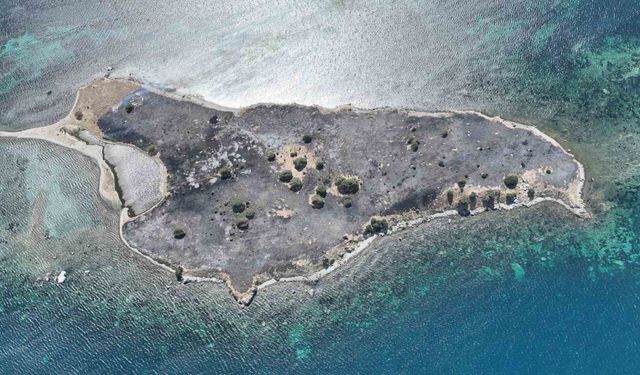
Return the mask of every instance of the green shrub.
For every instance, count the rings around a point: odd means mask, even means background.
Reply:
[[[176,228],[175,230],[174,228],[173,234],[175,239],[183,239],[186,235],[186,234],[184,230],[180,228]]]
[[[359,183],[357,179],[353,177],[345,177],[341,176],[335,179],[335,184],[337,189],[340,194],[356,194],[359,190]]]
[[[135,108],[133,104],[129,102],[130,103],[127,103],[124,107],[124,108],[126,112],[127,113],[131,113],[134,109]]]
[[[482,179],[486,179],[488,177],[488,173],[482,173],[481,176]]]
[[[234,197],[229,202],[234,213],[241,213],[245,211],[246,207],[246,202],[238,197]]]
[[[466,197],[461,197],[456,206],[456,209],[460,216],[468,216],[470,215],[469,204],[469,199]]]
[[[535,190],[533,188],[529,188],[531,189],[528,189],[527,194],[528,198],[531,200],[533,200],[535,196]]]
[[[289,170],[285,170],[281,172],[280,172],[278,177],[279,179],[279,181],[286,183],[290,182],[292,180],[293,176],[292,172]]]
[[[297,151],[293,150],[295,151],[291,151],[290,154],[290,156],[293,158],[297,157],[298,154]]]
[[[459,186],[461,192],[463,191],[466,184],[466,180],[462,180],[458,181],[457,185]]]
[[[307,164],[307,159],[304,157],[297,157],[297,158],[293,160],[293,162],[294,166],[297,171],[301,171],[304,170]]]
[[[304,143],[308,144],[312,142],[312,138],[313,139],[311,135],[307,134],[303,135],[303,139],[302,137]]]
[[[409,149],[414,152],[417,152],[419,147],[420,142],[414,138],[413,137],[408,141]]]
[[[444,167],[445,165],[444,161],[442,160],[441,159],[438,163],[439,168],[440,167]]]
[[[303,186],[303,181],[296,177],[294,178],[292,178],[289,185],[289,189],[294,192],[297,192],[301,190]]]
[[[182,267],[181,266],[177,266],[175,270],[175,275],[178,282],[182,282],[183,280],[183,271],[184,271]]]
[[[323,170],[325,165],[324,161],[322,160],[320,160],[316,162],[316,169],[319,170]]]
[[[493,210],[495,209],[495,204],[498,203],[499,199],[500,193],[499,191],[492,191],[494,190],[486,192],[482,199],[482,203],[484,208],[488,209]]]
[[[387,232],[389,226],[387,220],[383,219],[372,218],[369,223],[365,228],[365,234],[369,235],[379,233],[383,233]]]
[[[345,208],[349,208],[352,207],[353,201],[351,197],[343,197],[341,200],[341,202]]]
[[[316,189],[316,194],[323,198],[325,198],[327,194],[327,190],[326,187],[322,186],[318,186]]]
[[[448,204],[451,205],[453,202],[454,194],[452,190],[447,190],[446,195]]]
[[[469,196],[469,202],[470,208],[471,210],[475,210],[477,206],[477,194],[474,192],[472,192]]]
[[[553,172],[549,169],[547,169],[546,172],[546,174],[550,174]]]
[[[507,192],[505,199],[506,197],[506,202],[509,206],[510,205],[514,204],[517,197],[516,193],[510,192],[508,194]]]
[[[219,170],[220,179],[224,180],[232,179],[233,175],[231,168],[227,166],[224,167]]]
[[[311,198],[311,203],[312,207],[316,209],[320,209],[324,207],[325,202],[323,198],[320,195],[316,194]]]
[[[255,210],[251,209],[246,209],[244,212],[244,216],[248,219],[250,220],[254,219],[256,214]]]
[[[240,217],[236,218],[235,223],[236,228],[237,228],[241,230],[247,230],[249,227],[249,220],[244,216],[238,216]]]
[[[272,162],[276,160],[276,153],[272,151],[268,151],[266,155],[268,161]]]
[[[152,157],[158,154],[158,149],[156,145],[154,144],[152,144],[147,147],[147,151],[148,155]]]
[[[503,181],[506,187],[510,189],[515,189],[518,183],[518,176],[514,175],[509,175],[505,177]]]
[[[81,121],[83,119],[83,115],[82,111],[77,111],[76,110],[75,115],[76,120]]]

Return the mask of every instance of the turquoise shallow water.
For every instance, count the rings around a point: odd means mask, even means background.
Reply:
[[[279,100],[329,104],[396,105],[423,108],[473,108],[541,126],[584,161],[590,178],[588,200],[597,218],[582,222],[554,205],[425,225],[410,233],[387,237],[355,262],[316,285],[287,284],[267,289],[247,310],[237,307],[223,287],[205,284],[176,285],[172,276],[132,254],[117,239],[117,213],[109,210],[97,195],[97,168],[83,156],[39,141],[0,140],[0,344],[0,373],[387,373],[638,373],[638,258],[640,251],[639,87],[640,35],[638,8],[633,1],[576,1],[516,2],[510,7],[477,2],[402,2],[364,6],[347,2],[318,2],[308,6],[287,4],[211,5],[191,1],[178,12],[165,4],[150,9],[147,20],[140,16],[144,2],[91,3],[80,20],[77,3],[0,2],[0,117],[3,130],[47,124],[67,113],[76,88],[113,65],[116,75],[132,72],[151,82],[168,83],[226,104]],[[37,278],[65,269],[69,277],[62,286],[38,283]]]

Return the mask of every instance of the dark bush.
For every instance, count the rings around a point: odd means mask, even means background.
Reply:
[[[303,182],[299,178],[295,177],[297,178],[292,178],[290,182],[289,189],[294,192],[297,192],[301,190],[303,186]]]
[[[313,139],[311,135],[307,134],[303,135],[303,139],[302,137],[304,143],[308,144],[312,142],[312,138]]]
[[[527,194],[528,198],[531,200],[533,200],[535,196],[535,190],[533,188],[529,188],[531,189],[528,189]]]
[[[472,192],[469,196],[469,202],[470,208],[471,210],[475,210],[477,206],[477,194],[474,192]]]
[[[79,121],[83,119],[83,113],[80,111],[76,111],[75,114],[75,119]]]
[[[134,109],[135,108],[133,104],[131,103],[127,103],[124,107],[124,108],[126,112],[127,113],[131,113]]]
[[[494,190],[486,192],[482,199],[482,203],[484,208],[488,209],[493,210],[495,209],[495,204],[498,203],[499,199],[500,193],[499,191],[492,191]]]
[[[419,147],[420,142],[414,138],[413,137],[408,141],[409,147],[409,149],[414,152],[417,152]]]
[[[481,176],[482,179],[486,179],[488,177],[488,173],[482,173]]]
[[[320,195],[316,194],[311,198],[311,203],[312,207],[316,209],[320,209],[324,207],[325,200],[324,202],[324,200]]]
[[[182,282],[183,280],[183,271],[184,271],[182,267],[181,266],[177,266],[175,270],[175,275],[178,282]]]
[[[446,194],[447,198],[447,201],[450,206],[453,202],[454,194],[452,190],[447,190]]]
[[[510,189],[515,189],[518,183],[518,176],[514,175],[509,175],[505,177],[503,181],[506,187]]]
[[[279,181],[286,183],[290,182],[292,180],[293,176],[292,172],[289,170],[285,170],[281,172],[280,172],[278,177]]]
[[[291,151],[290,154],[290,156],[293,158],[297,157],[298,154],[297,151],[293,150],[295,151]]]
[[[152,157],[158,154],[158,149],[156,145],[154,144],[152,144],[147,147],[147,151],[148,155]]]
[[[357,179],[353,177],[345,177],[341,176],[335,179],[335,184],[337,189],[340,194],[356,194],[359,190],[359,183]]]
[[[456,209],[460,216],[468,216],[470,215],[469,204],[469,199],[466,197],[461,197],[456,206]]]
[[[223,180],[227,180],[232,178],[233,176],[233,174],[231,168],[227,166],[225,166],[219,170],[220,178]]]
[[[237,228],[241,230],[247,230],[249,227],[249,220],[245,216],[241,216],[237,218],[236,217],[235,224],[236,228]]]
[[[211,116],[209,120],[209,124],[215,125],[216,123],[217,125],[218,120],[218,116],[216,115],[212,115],[214,116]]]
[[[177,228],[175,230],[174,228],[173,234],[175,239],[183,239],[186,235],[185,231],[183,229]]]
[[[448,131],[446,130],[442,132],[441,135],[442,138],[447,138],[448,136]]]
[[[379,233],[383,233],[387,232],[389,226],[387,220],[383,219],[372,218],[369,223],[365,228],[365,234],[370,234],[368,235]]]
[[[297,171],[301,171],[304,170],[307,164],[307,159],[304,157],[297,157],[297,158],[293,160],[293,162],[294,166]]]
[[[438,162],[438,166],[443,167],[445,166],[445,164],[443,160],[441,160]]]
[[[320,160],[316,162],[316,169],[319,170],[323,170],[325,165],[324,161],[322,160]]]
[[[458,181],[457,185],[459,186],[461,192],[463,191],[466,184],[466,180],[462,180]]]
[[[516,193],[509,192],[508,194],[507,192],[505,199],[506,197],[506,202],[509,206],[510,205],[514,204],[517,197]]]
[[[320,186],[316,188],[316,194],[323,198],[325,198],[327,194],[327,190],[326,187],[322,186]]]
[[[341,202],[345,208],[349,208],[352,207],[353,202],[351,197],[343,197],[341,200]]]
[[[229,202],[234,213],[241,213],[245,211],[246,207],[246,202],[243,200],[237,197],[231,199],[230,202]]]
[[[244,215],[247,219],[251,220],[255,218],[256,212],[252,209],[247,209],[244,211]]]
[[[553,172],[549,169],[547,169],[546,172],[546,174],[550,174]]]
[[[275,152],[271,151],[268,151],[266,155],[268,161],[272,162],[276,160],[276,156]]]

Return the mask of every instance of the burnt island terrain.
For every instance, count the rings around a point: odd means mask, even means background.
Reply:
[[[237,110],[221,108],[121,80],[101,80],[80,90],[76,105],[57,129],[87,144],[101,147],[103,160],[108,166],[122,208],[126,209],[121,230],[123,240],[143,254],[174,270],[179,280],[215,278],[224,280],[241,303],[249,304],[259,285],[271,280],[307,276],[329,268],[366,239],[391,233],[420,218],[454,215],[475,215],[484,211],[526,206],[542,200],[554,200],[579,214],[585,212],[580,194],[584,177],[581,165],[553,140],[536,129],[471,112],[428,113],[388,108],[364,110],[347,106],[333,109],[296,105],[261,104]]]

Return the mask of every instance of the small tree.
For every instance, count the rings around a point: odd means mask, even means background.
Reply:
[[[297,171],[301,171],[304,170],[307,164],[307,159],[304,157],[297,157],[297,158],[293,160],[293,162],[294,166]]]
[[[514,175],[509,175],[505,177],[503,181],[505,185],[508,189],[515,189],[518,183],[518,176]]]
[[[235,223],[236,227],[240,230],[247,230],[249,227],[249,220],[244,216],[238,216],[240,217],[236,218]]]
[[[515,193],[511,192],[510,192],[506,194],[506,203],[509,205],[511,205],[515,203],[517,196]]]
[[[152,157],[158,154],[158,149],[156,145],[154,144],[152,144],[147,147],[147,151],[148,155]]]
[[[533,188],[529,188],[527,192],[527,195],[530,200],[533,200],[535,196],[535,190]]]
[[[175,270],[176,281],[181,282],[183,281],[183,267],[179,266],[177,266]]]
[[[233,177],[233,173],[230,167],[226,166],[222,168],[219,171],[220,178],[223,180],[227,180],[232,178]]]
[[[266,156],[268,161],[272,162],[276,160],[276,156],[275,152],[271,151],[268,151]]]
[[[312,136],[308,134],[304,134],[306,135],[303,135],[303,142],[307,144],[311,143],[313,138],[312,137]]]
[[[289,185],[289,189],[294,192],[297,192],[301,190],[303,186],[303,181],[296,177],[294,178],[292,178]]]
[[[356,194],[359,190],[359,182],[356,178],[352,177],[345,177],[341,176],[335,179],[335,183],[338,190],[340,194]]]
[[[235,197],[230,200],[230,204],[233,211],[233,212],[237,213],[241,213],[245,211],[246,207],[246,202],[238,197]]]
[[[319,170],[323,170],[325,165],[324,161],[322,160],[320,160],[316,162],[316,169]]]
[[[184,230],[180,228],[176,228],[175,230],[174,228],[173,234],[175,239],[183,239],[186,235],[186,234]]]
[[[327,190],[326,187],[322,186],[318,186],[316,189],[316,194],[323,198],[325,198],[327,194]]]
[[[447,201],[450,206],[453,202],[454,194],[452,190],[447,190],[446,194],[447,198]]]
[[[365,228],[365,234],[369,235],[379,233],[383,233],[387,232],[389,226],[387,220],[383,219],[372,218],[369,223]]]
[[[278,177],[279,179],[279,181],[286,183],[290,182],[292,180],[293,176],[292,172],[289,170],[285,170],[281,172],[280,172]]]
[[[325,202],[323,198],[320,195],[316,194],[311,198],[311,203],[312,207],[316,209],[320,209],[324,207]]]
[[[466,186],[466,180],[463,179],[463,180],[458,181],[457,185],[459,186],[461,192],[463,191],[465,186]]]
[[[129,102],[130,103],[127,103],[124,107],[124,108],[126,112],[127,113],[131,113],[134,109],[135,108],[133,104]]]

